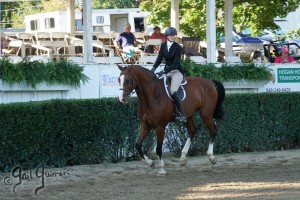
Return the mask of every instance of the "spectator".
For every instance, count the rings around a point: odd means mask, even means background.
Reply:
[[[167,41],[166,37],[162,32],[161,34],[161,30],[159,26],[155,26],[153,30],[155,31],[151,34],[150,39],[162,39],[162,42],[166,42]]]
[[[261,64],[262,62],[262,53],[259,51],[255,51],[253,55],[253,63],[257,64]]]
[[[276,58],[274,62],[275,63],[296,63],[296,61],[293,57],[289,56],[289,49],[287,47],[283,47],[281,50],[281,56],[277,57]]]
[[[153,30],[155,31],[150,35],[149,39],[161,39],[162,41],[162,43],[167,41],[165,34],[161,33],[161,30],[159,26],[155,26]],[[159,51],[160,46],[149,45],[146,50],[147,53],[151,53],[158,52],[158,49]]]
[[[120,33],[118,37],[114,40],[114,44],[116,48],[116,50],[120,52],[121,53],[123,52],[123,48],[127,46],[136,46],[136,38],[132,32],[131,34],[131,26],[129,23],[124,26],[124,32]]]

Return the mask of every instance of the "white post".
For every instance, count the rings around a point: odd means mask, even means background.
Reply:
[[[206,20],[207,28],[206,32],[207,44],[207,62],[210,63],[216,63],[216,20],[215,22],[216,15],[215,0],[206,0],[206,16],[207,16]]]
[[[67,13],[68,19],[67,19],[68,21],[67,26],[68,26],[67,28],[69,34],[70,32],[70,36],[73,37],[75,36],[75,2],[72,0],[66,0],[67,2]]]
[[[175,28],[177,29],[175,30],[179,30],[179,0],[171,0],[171,26]]]
[[[232,41],[233,43],[232,36],[233,27],[232,18],[233,0],[225,0],[224,11],[225,9],[225,58],[228,56],[232,56],[233,54],[233,50]]]
[[[67,21],[68,21],[67,25],[68,27],[67,26],[68,33],[69,33],[71,37],[75,37],[75,2],[72,0],[66,0],[67,6]],[[75,48],[76,47],[73,46],[69,47],[69,51],[71,51],[68,53],[75,53]]]
[[[84,0],[83,3],[83,15],[82,13],[83,19],[83,32],[84,50],[84,54],[83,56],[85,63],[92,63],[93,61],[93,48],[92,44],[93,40],[92,18],[92,1],[90,0]]]

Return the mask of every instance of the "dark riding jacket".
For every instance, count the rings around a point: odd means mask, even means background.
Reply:
[[[165,74],[166,74],[173,70],[178,69],[184,76],[184,71],[181,65],[181,55],[182,49],[180,45],[178,43],[174,42],[168,52],[167,43],[167,42],[161,44],[157,59],[156,60],[155,64],[153,66],[155,69],[160,65],[163,60],[165,57],[166,65],[164,69]]]

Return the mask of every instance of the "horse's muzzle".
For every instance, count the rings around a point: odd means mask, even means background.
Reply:
[[[124,95],[122,91],[119,95],[119,101],[124,104],[126,104],[127,103],[128,95]]]

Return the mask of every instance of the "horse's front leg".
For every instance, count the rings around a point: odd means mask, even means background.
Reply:
[[[187,127],[189,135],[189,137],[186,142],[184,148],[183,148],[181,153],[180,164],[181,166],[185,166],[187,163],[187,155],[192,141],[195,135],[196,131],[196,127],[192,118],[193,117],[189,118],[188,118],[186,123],[183,124]]]
[[[164,168],[164,163],[162,157],[162,148],[164,137],[165,131],[165,127],[159,127],[155,129],[155,130],[157,137],[157,141],[156,154],[157,154],[159,158],[159,162],[158,167],[159,165],[159,169],[158,173],[164,175],[162,174],[166,174],[166,172]]]
[[[142,144],[145,138],[149,135],[150,131],[150,127],[147,124],[143,123],[141,125],[140,134],[136,142],[136,148],[140,155],[143,160],[144,161],[152,168],[156,167],[155,166],[153,160],[148,158],[144,153],[142,148]]]

